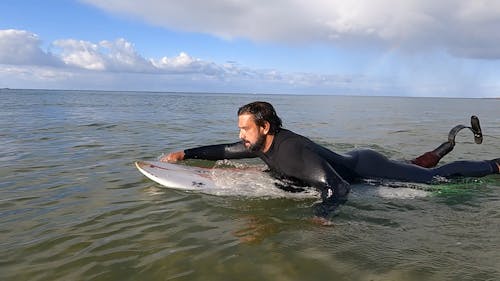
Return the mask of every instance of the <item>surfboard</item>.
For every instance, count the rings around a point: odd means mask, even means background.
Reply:
[[[134,164],[142,174],[151,180],[167,188],[172,189],[198,192],[220,196],[238,196],[256,198],[315,198],[319,197],[318,191],[313,188],[309,189],[304,192],[294,193],[288,192],[281,189],[275,185],[281,181],[272,177],[261,169],[262,167],[248,166],[233,168],[224,167],[206,168],[161,162],[157,161],[138,161]]]
[[[313,188],[308,189],[304,192],[293,193],[285,191],[277,187],[275,183],[282,183],[256,167],[230,168],[205,168],[180,164],[175,164],[156,161],[138,161],[134,164],[142,174],[151,180],[167,188],[188,191],[192,191],[221,196],[240,196],[258,198],[319,198],[319,192]],[[470,183],[466,184],[469,189],[457,188],[457,184],[441,185],[434,185],[418,184],[383,181],[367,181],[353,185],[351,189],[350,198],[362,197],[406,198],[425,197],[431,194],[448,194],[452,191],[457,192],[470,189]]]
[[[212,189],[217,188],[211,174],[211,169],[174,164],[156,161],[137,161],[135,164],[138,170],[146,177],[166,187],[183,190],[191,190]]]

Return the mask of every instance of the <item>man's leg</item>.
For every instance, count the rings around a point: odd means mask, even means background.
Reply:
[[[448,137],[448,141],[443,143],[432,151],[427,152],[420,156],[410,161],[411,163],[422,167],[429,168],[435,167],[439,163],[440,159],[452,151],[455,145],[455,137],[461,129],[467,128],[471,130],[474,135],[474,139],[477,144],[482,144],[482,133],[478,117],[474,116],[471,116],[471,128],[463,125],[458,125],[451,129]]]
[[[356,174],[363,178],[386,179],[429,184],[433,182],[437,176],[443,177],[449,179],[459,177],[482,177],[488,175],[499,173],[499,166],[500,158],[491,160],[475,161],[459,161],[451,162],[436,168],[426,168],[411,164],[398,161],[391,160],[380,153],[372,150],[356,150],[350,154],[358,159],[357,163],[354,170]]]

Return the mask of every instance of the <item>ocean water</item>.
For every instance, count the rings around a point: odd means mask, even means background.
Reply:
[[[236,141],[238,136],[236,111],[239,106],[255,100],[265,100],[274,104],[286,127],[339,152],[364,147],[375,149],[394,159],[409,159],[434,148],[446,139],[449,129],[457,124],[469,124],[470,114],[478,115],[485,135],[483,145],[474,144],[471,132],[462,131],[458,136],[456,149],[443,162],[465,159],[476,160],[500,157],[500,99],[468,99],[212,94],[178,93],[15,90],[2,89],[0,96],[0,280],[500,280],[500,176],[495,175],[450,186],[445,192],[430,186],[394,187],[372,183],[355,185],[348,202],[337,211],[330,228],[311,223],[311,207],[318,197],[296,197],[264,189],[256,197],[248,190],[262,183],[262,179],[247,177],[224,178],[235,187],[225,194],[209,194],[171,190],[160,186],[142,176],[132,164],[137,160],[155,160],[164,153],[194,146]],[[263,166],[258,160],[228,162],[232,165]],[[187,164],[210,165],[215,163],[203,162]]]

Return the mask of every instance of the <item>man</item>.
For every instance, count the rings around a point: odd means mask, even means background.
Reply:
[[[350,189],[350,183],[363,178],[379,178],[425,183],[430,183],[435,176],[448,177],[464,176],[469,177],[480,177],[500,172],[500,158],[492,160],[480,161],[459,161],[450,163],[437,168],[426,168],[436,164],[439,159],[451,150],[454,144],[454,135],[450,134],[450,141],[442,145],[434,151],[425,154],[409,163],[393,161],[372,150],[357,150],[341,155],[315,143],[307,138],[282,128],[282,123],[271,104],[264,102],[254,102],[243,106],[238,111],[238,122],[240,142],[225,144],[204,146],[171,153],[163,157],[161,161],[175,162],[186,159],[200,159],[213,160],[251,158],[260,157],[267,165],[272,175],[277,178],[289,180],[301,184],[316,187],[321,191],[322,202],[314,205],[314,215],[321,220],[326,220],[329,214],[341,204],[345,202]],[[479,122],[475,128],[480,135]],[[422,161],[429,158],[429,154],[432,161]]]

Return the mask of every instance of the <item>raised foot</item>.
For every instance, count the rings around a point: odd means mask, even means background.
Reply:
[[[483,137],[480,125],[479,118],[475,115],[471,116],[471,125],[470,127],[463,125],[458,125],[451,129],[448,136],[448,142],[449,142],[454,145],[455,143],[455,138],[456,136],[462,129],[467,128],[471,130],[474,136],[474,140],[476,144],[481,144],[483,140]]]
[[[476,116],[471,116],[471,129],[474,135],[474,139],[476,144],[481,144],[483,140],[482,132],[481,129],[478,117]]]

